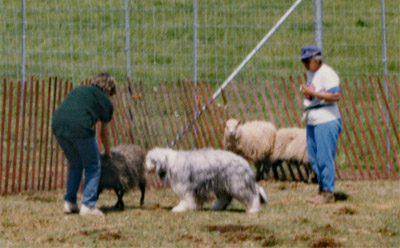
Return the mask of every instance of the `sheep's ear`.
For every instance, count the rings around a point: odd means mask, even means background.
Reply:
[[[241,124],[241,120],[238,120],[238,122],[237,126],[239,126]]]

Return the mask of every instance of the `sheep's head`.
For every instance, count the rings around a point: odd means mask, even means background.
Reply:
[[[225,132],[224,130],[224,135],[226,139],[237,139],[238,137],[238,129],[242,121],[234,119],[229,119],[226,123]]]

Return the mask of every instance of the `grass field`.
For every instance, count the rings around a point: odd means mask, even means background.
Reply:
[[[257,214],[247,216],[244,206],[235,200],[226,211],[216,212],[207,211],[212,203],[205,204],[205,210],[188,212],[176,214],[169,211],[180,199],[169,189],[147,190],[144,208],[139,208],[139,191],[133,191],[124,196],[126,208],[123,212],[113,210],[111,206],[115,203],[116,198],[113,192],[106,192],[101,195],[97,204],[106,214],[105,219],[84,218],[74,215],[66,215],[62,214],[63,192],[47,192],[25,193],[0,198],[0,247],[7,247],[329,247],[400,247],[400,183],[396,181],[353,182],[343,181],[338,182],[336,188],[338,195],[349,197],[333,204],[316,206],[307,203],[303,200],[316,192],[318,186],[309,184],[268,181],[259,183],[266,189],[271,202]]]

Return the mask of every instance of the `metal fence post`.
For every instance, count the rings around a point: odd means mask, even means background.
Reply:
[[[25,20],[26,16],[25,5],[25,0],[21,0],[21,18],[22,22],[21,28],[22,32],[21,39],[21,75],[22,91],[20,92],[25,92],[23,91],[25,84],[25,42]],[[23,97],[21,97],[21,107],[23,102]]]
[[[196,85],[197,83],[197,25],[198,27],[197,22],[197,0],[194,0],[193,3],[193,80]]]
[[[322,8],[322,0],[314,0],[314,18],[315,38],[315,42],[318,47],[323,51],[323,27]]]
[[[197,0],[193,0],[193,80],[195,87],[197,84]],[[197,98],[195,90],[193,90],[192,95],[195,104],[197,102]],[[194,119],[198,119],[196,108],[194,105],[193,112]],[[196,128],[194,125],[193,131],[195,136],[197,137],[198,133]],[[193,142],[193,146],[196,150],[197,149],[196,144],[197,143]]]
[[[125,0],[125,18],[126,36],[126,47],[127,65],[127,76],[130,80],[131,78],[131,70],[130,51],[130,34],[129,15],[129,0]]]
[[[383,69],[384,91],[386,99],[388,95],[387,81],[387,77],[386,77],[388,72],[387,69],[387,63],[386,44],[386,34],[385,15],[385,9],[384,0],[381,0],[381,11],[382,39],[382,55]],[[388,148],[389,152],[390,151],[390,147],[388,135],[390,135],[391,134],[387,133],[386,140],[386,144]],[[387,122],[389,123],[388,118],[388,110],[385,105],[385,117]],[[388,163],[387,164],[387,170],[390,171],[390,167]]]

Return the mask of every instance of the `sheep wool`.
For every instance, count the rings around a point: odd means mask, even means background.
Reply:
[[[301,164],[307,165],[309,163],[307,151],[307,143],[306,130],[304,129],[299,129],[298,131],[298,135],[287,145],[285,153],[284,159],[297,162]]]
[[[101,155],[101,174],[98,189],[98,197],[104,189],[113,189],[118,197],[118,200],[115,206],[117,208],[124,209],[124,204],[122,198],[125,192],[136,187],[138,187],[141,191],[140,205],[142,206],[144,202],[145,190],[146,185],[144,164],[146,153],[144,149],[136,145],[123,144],[111,148],[111,153],[112,157],[111,159],[104,154]]]
[[[224,133],[224,148],[244,157],[250,162],[256,162],[262,160],[271,155],[274,146],[276,131],[275,125],[270,122],[262,121],[252,121],[242,124],[237,119],[231,119],[227,121]]]
[[[282,128],[277,130],[275,139],[275,143],[271,157],[270,156],[272,162],[278,161],[281,160],[289,160],[293,157],[291,157],[296,150],[298,148],[294,146],[297,143],[293,143],[290,153],[291,155],[287,154],[287,148],[289,144],[299,136],[301,136],[305,130],[306,129],[296,128]],[[304,145],[299,142],[299,145],[303,146]],[[298,139],[298,141],[301,141],[301,140]],[[306,143],[303,144],[306,145]]]

